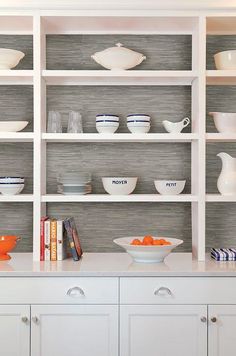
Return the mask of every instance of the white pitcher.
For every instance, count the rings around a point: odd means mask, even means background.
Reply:
[[[234,158],[228,154],[224,152],[220,153],[216,155],[221,158],[222,162],[222,169],[217,182],[217,187],[219,191],[222,195],[236,195],[236,158]]]
[[[166,120],[162,121],[162,123],[167,132],[172,133],[180,133],[183,129],[185,127],[189,125],[190,121],[190,119],[186,117],[182,120],[178,122],[173,122]]]

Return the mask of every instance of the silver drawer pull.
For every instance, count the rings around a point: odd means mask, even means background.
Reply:
[[[28,317],[26,316],[22,316],[21,319],[23,323],[28,323]]]
[[[73,298],[82,297],[86,296],[85,295],[85,294],[82,288],[75,286],[77,287],[73,287],[71,288],[67,291],[67,295]]]
[[[162,287],[158,288],[158,289],[154,291],[154,295],[159,296],[173,296],[173,295],[170,289],[166,287]]]

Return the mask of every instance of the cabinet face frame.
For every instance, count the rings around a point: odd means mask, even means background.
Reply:
[[[46,202],[54,201],[59,203],[65,201],[65,197],[51,196],[46,194],[46,142],[52,140],[56,142],[90,142],[104,142],[102,138],[90,136],[85,137],[77,136],[46,136],[46,95],[47,85],[55,84],[62,85],[99,85],[119,85],[123,83],[127,85],[137,84],[140,78],[145,85],[192,85],[192,135],[182,136],[182,142],[191,142],[191,183],[192,191],[190,196],[180,196],[175,199],[179,202],[191,202],[192,222],[192,252],[199,261],[205,260],[205,208],[206,202],[221,201],[236,201],[236,197],[226,197],[219,195],[206,195],[205,179],[206,149],[206,143],[218,141],[231,142],[236,142],[235,135],[227,135],[206,133],[205,123],[206,93],[206,83],[217,84],[236,84],[236,71],[206,71],[206,34],[236,34],[236,11],[189,11],[137,10],[133,11],[129,10],[32,10],[25,11],[13,10],[1,12],[0,34],[33,34],[33,48],[34,68],[30,71],[1,71],[0,76],[0,82],[10,84],[33,83],[34,91],[34,133],[20,136],[10,135],[6,137],[0,136],[0,141],[23,142],[31,141],[34,145],[34,193],[30,197],[22,195],[9,200],[14,201],[33,201],[33,259],[37,262],[40,258],[40,217],[46,213]],[[115,76],[109,71],[96,71],[96,76],[90,71],[46,71],[46,34],[176,34],[192,34],[192,71],[154,71],[150,75],[149,71],[128,71]],[[180,142],[181,136],[175,135],[171,138],[167,135],[162,138],[158,135],[150,138],[150,142]],[[144,195],[136,198],[131,196],[130,201],[152,201],[155,205],[159,200],[155,197]],[[105,196],[100,199],[108,203],[112,201],[112,197]],[[116,138],[114,142],[124,142],[129,138],[120,136],[120,141]],[[175,201],[174,197],[161,198],[160,201]],[[147,142],[147,137],[141,136],[136,142]],[[99,197],[88,197],[94,201],[99,202]],[[117,202],[124,200],[120,197],[113,200]],[[87,203],[86,197],[80,202]],[[5,198],[0,197],[0,201],[6,201]],[[107,142],[113,142],[112,136]]]

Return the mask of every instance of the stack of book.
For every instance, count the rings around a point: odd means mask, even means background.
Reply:
[[[47,216],[41,218],[41,225],[40,248],[40,261],[60,261],[72,255],[73,259],[77,262],[81,257],[83,252],[81,246],[75,222],[73,218],[68,218],[64,220],[51,219]]]

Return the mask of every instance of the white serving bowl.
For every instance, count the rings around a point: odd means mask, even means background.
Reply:
[[[28,121],[0,121],[0,132],[17,132],[22,130],[28,125]]]
[[[11,69],[18,65],[19,61],[26,55],[22,52],[17,50],[2,48],[0,48],[0,70],[6,70]]]
[[[223,133],[236,133],[236,113],[232,113],[214,112],[209,112],[209,115],[213,116],[214,123],[218,132]]]
[[[135,122],[133,123],[127,123],[127,126],[130,132],[133,133],[148,133],[150,130],[150,123],[145,123]]]
[[[115,195],[126,195],[131,194],[134,190],[136,186],[138,177],[103,177],[102,180],[103,186],[105,190],[108,194]]]
[[[9,184],[4,183],[0,183],[0,193],[3,195],[15,195],[20,194],[24,187],[24,184],[13,184],[9,183]]]
[[[163,262],[165,258],[169,255],[171,251],[179,245],[183,243],[183,240],[172,238],[164,238],[172,244],[170,245],[146,245],[148,246],[142,245],[133,245],[129,244],[136,238],[142,240],[144,237],[123,237],[125,238],[120,238],[113,240],[114,243],[121,247],[125,249],[128,254],[132,257],[135,262],[148,263],[156,263]],[[159,239],[161,237],[152,237],[155,239]]]
[[[235,70],[236,68],[236,50],[230,50],[226,51],[220,52],[214,55],[214,57],[216,69],[221,70]]]
[[[155,180],[154,182],[156,189],[160,194],[165,195],[176,195],[180,194],[183,190],[185,186],[186,182],[186,180]]]
[[[119,126],[119,123],[111,122],[102,122],[100,123],[96,123],[96,131],[97,129],[98,133],[105,134],[111,134],[115,133]]]
[[[22,177],[0,177],[0,183],[24,183],[25,179]]]

